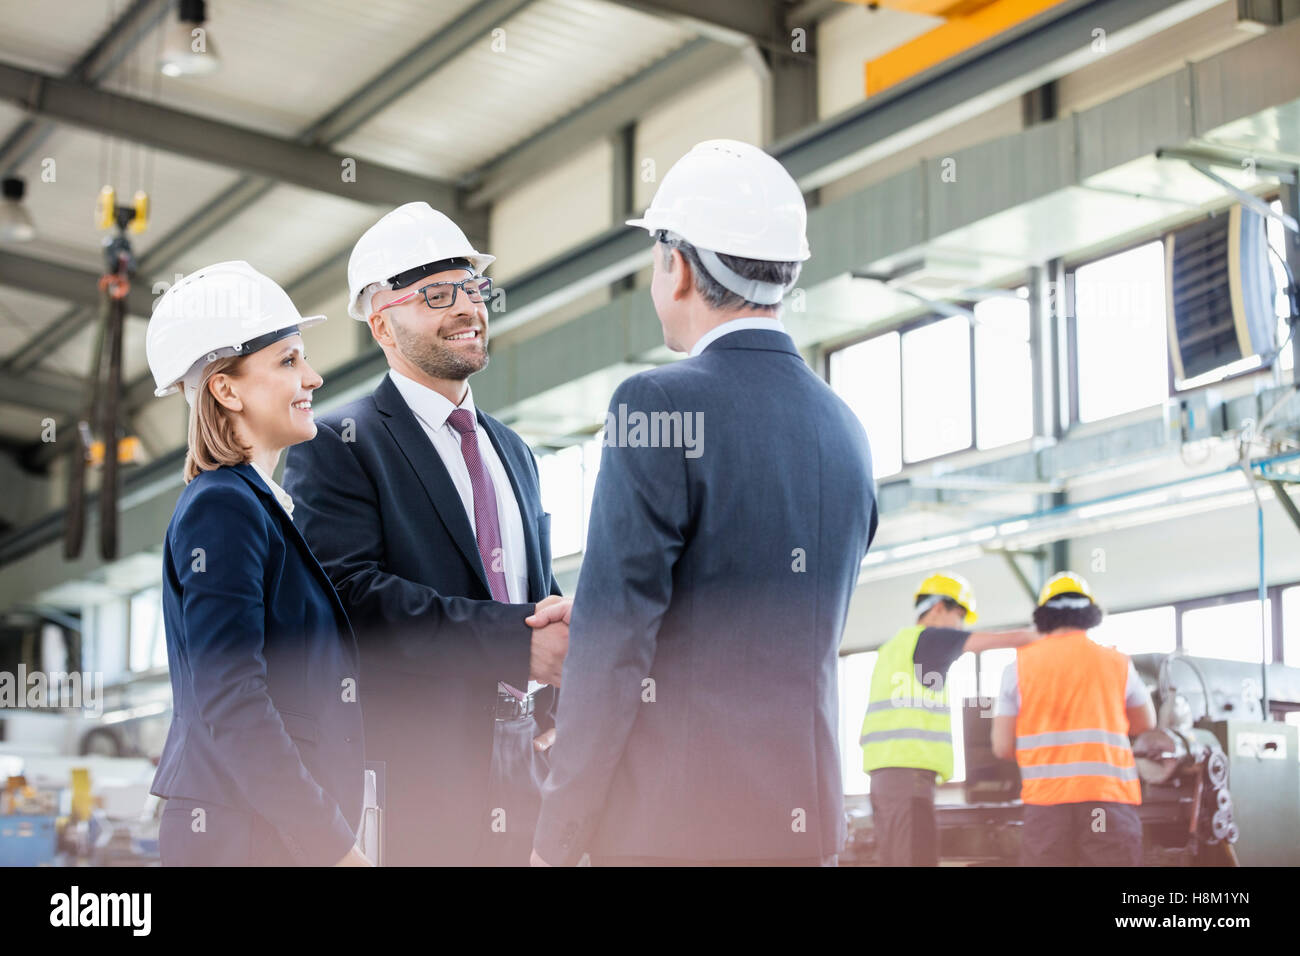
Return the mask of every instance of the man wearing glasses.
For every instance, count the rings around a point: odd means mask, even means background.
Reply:
[[[336,587],[359,637],[368,764],[382,764],[386,864],[393,865],[524,865],[528,859],[553,728],[553,704],[568,640],[567,623],[531,628],[524,622],[539,601],[559,592],[550,568],[549,515],[542,510],[536,463],[527,445],[509,428],[475,408],[468,378],[488,364],[488,311],[492,282],[481,274],[495,258],[476,251],[452,220],[422,202],[403,205],[372,226],[355,245],[349,264],[349,315],[366,323],[388,360],[389,372],[372,393],[321,418],[316,438],[287,456],[284,485],[297,504],[295,520]]]

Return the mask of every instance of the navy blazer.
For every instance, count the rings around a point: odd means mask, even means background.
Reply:
[[[334,865],[354,846],[363,800],[364,752],[357,649],[347,616],[330,582],[290,518],[248,463],[200,473],[180,494],[165,540],[163,606],[174,714],[151,791],[186,809],[204,807],[220,817],[226,830],[208,831],[214,845],[243,838],[254,861],[280,861],[314,865]],[[231,861],[230,855],[204,853],[201,841],[190,840],[179,853],[171,847],[171,861],[186,863]],[[280,837],[283,853],[256,844],[267,834]],[[247,827],[237,839],[229,830],[230,813]]]
[[[562,680],[564,696],[534,845],[545,861],[558,865],[575,863],[581,856],[726,860],[822,859],[841,850],[845,827],[838,743],[837,652],[859,568],[878,525],[868,439],[857,417],[803,361],[789,336],[777,331],[747,330],[723,335],[696,357],[631,376],[612,397]],[[665,414],[687,416],[700,427],[698,448],[647,446],[649,430],[635,431],[639,413],[662,426]]]
[[[523,524],[529,583],[528,605],[493,602],[468,514],[441,458],[389,376],[385,376],[372,394],[319,418],[316,439],[289,449],[283,483],[295,501],[295,518],[334,584],[356,628],[367,689],[365,709],[368,760],[386,762],[385,857],[391,865],[468,864],[492,822],[488,794],[498,680],[524,689],[529,679],[532,630],[523,622],[539,599],[559,591],[551,572],[549,517],[542,509],[536,464],[530,449],[513,431],[479,409],[476,416],[509,475]],[[549,710],[553,689],[539,691],[541,711]]]

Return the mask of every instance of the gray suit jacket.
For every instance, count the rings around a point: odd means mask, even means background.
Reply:
[[[551,771],[534,844],[545,861],[558,865],[574,863],[583,855],[718,860],[821,858],[840,851],[845,835],[837,734],[837,652],[858,570],[878,525],[868,439],[857,417],[804,363],[789,336],[777,331],[745,330],[719,337],[700,356],[631,376],[612,398],[584,561],[575,599]],[[676,414],[684,424],[677,447],[662,447]]]

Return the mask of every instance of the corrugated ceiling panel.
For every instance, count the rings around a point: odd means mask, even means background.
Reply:
[[[3,286],[0,290],[0,357],[6,357],[39,333],[47,324],[66,310],[69,306],[64,301]]]
[[[285,136],[296,135],[367,81],[377,70],[399,59],[417,39],[429,35],[473,5],[473,0],[365,0],[222,0],[208,4],[208,40],[222,62],[219,71],[204,77],[164,77],[154,68],[161,51],[162,26],[144,38],[130,64],[104,86],[155,100],[175,108]]]
[[[25,112],[19,108],[7,102],[0,102],[0,142],[6,140],[11,134],[26,118]]]
[[[494,50],[492,38],[484,39],[408,93],[338,146],[341,151],[436,176],[455,176],[472,170],[686,43],[694,34],[677,24],[599,0],[539,0],[503,24],[504,50]]]
[[[0,0],[0,22],[4,22],[4,30],[0,34],[0,60],[58,75],[66,73],[100,36],[129,6],[128,0],[59,0],[56,12],[53,4],[34,2],[30,0]]]
[[[42,359],[38,367],[50,371],[76,377],[83,377],[89,375],[95,338],[92,322],[88,321],[83,329],[59,348]]]
[[[22,444],[29,444],[39,441],[42,429],[41,420],[45,415],[38,410],[22,406],[0,403],[0,438]]]
[[[47,370],[77,377],[88,377],[93,363],[93,353],[97,335],[96,322],[92,318],[78,334],[40,362],[39,367]],[[148,371],[145,347],[147,320],[128,316],[123,343],[124,370],[123,377],[127,383]]]
[[[179,271],[188,272],[219,261],[243,259],[284,285],[327,256],[353,242],[386,211],[362,204],[282,184],[257,203],[230,221],[188,252],[178,266]],[[341,272],[339,278],[339,303],[346,300],[346,276]]]

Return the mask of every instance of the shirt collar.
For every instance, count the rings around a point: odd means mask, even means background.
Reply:
[[[733,332],[747,330],[761,330],[786,332],[784,325],[778,318],[753,316],[733,319],[716,326],[700,338],[690,350],[690,357],[698,356],[711,344],[719,338]]]
[[[294,508],[294,503],[290,495],[258,464],[254,461],[249,461],[252,467],[284,509],[291,520]]]
[[[444,426],[450,414],[459,407],[468,410],[476,420],[476,412],[472,396],[472,390],[467,384],[466,395],[458,407],[440,393],[391,369],[387,372],[411,411],[435,432]]]

